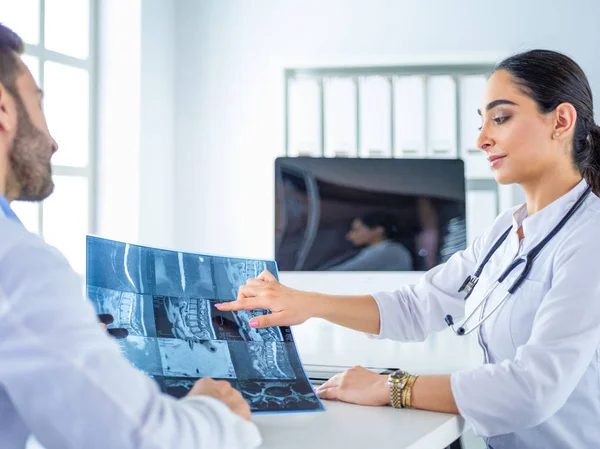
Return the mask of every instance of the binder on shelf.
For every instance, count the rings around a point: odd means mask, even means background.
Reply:
[[[425,113],[425,80],[423,76],[401,76],[393,78],[394,88],[394,157],[420,158],[426,156]]]
[[[457,116],[456,86],[453,77],[449,76],[430,76],[427,81],[428,133],[428,143],[427,156],[434,158],[455,158],[458,156],[457,149],[457,138],[456,134]]]
[[[358,153],[357,150],[357,117],[356,80],[352,78],[327,78],[323,80],[324,98],[324,142],[325,148],[324,153],[326,157],[356,157]]]
[[[359,78],[359,133],[360,137],[359,150],[360,157],[392,157],[391,144],[391,83],[389,77],[379,76],[366,76]]]
[[[289,100],[288,119],[288,156],[322,156],[321,139],[321,109],[320,86],[319,80],[307,78],[297,78],[288,81],[288,96]]]

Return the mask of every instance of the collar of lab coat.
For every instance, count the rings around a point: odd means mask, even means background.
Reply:
[[[572,207],[588,186],[586,181],[582,180],[571,190],[531,216],[527,216],[527,204],[525,203],[518,208],[513,214],[513,225],[511,234],[514,234],[518,244],[517,230],[522,226],[524,238],[524,248],[529,249],[541,241],[547,235],[550,230],[554,228],[567,212]]]

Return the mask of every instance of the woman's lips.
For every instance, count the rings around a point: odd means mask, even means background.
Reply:
[[[491,167],[496,167],[506,156],[495,155],[493,156],[488,156],[488,159]]]

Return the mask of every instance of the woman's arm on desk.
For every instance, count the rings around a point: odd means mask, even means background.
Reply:
[[[361,367],[355,367],[336,375],[317,389],[317,393],[321,399],[337,400],[361,405],[378,406],[389,405],[390,401],[389,387],[387,382],[388,376],[378,374]],[[412,389],[412,408],[449,413],[459,414],[451,388],[450,375],[428,375],[418,377]]]
[[[217,305],[218,310],[231,311],[260,309],[271,310],[271,314],[253,318],[250,322],[251,327],[261,328],[273,326],[288,326],[300,324],[313,317],[325,319],[336,324],[370,334],[379,334],[380,328],[380,320],[379,307],[371,295],[353,296],[330,295],[306,292],[292,289],[279,283],[270,272],[265,271],[256,279],[250,279],[245,286],[240,287],[237,300]]]

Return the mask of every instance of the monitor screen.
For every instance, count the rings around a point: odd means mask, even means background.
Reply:
[[[466,247],[465,186],[464,163],[458,159],[361,159],[341,158],[283,157],[277,159],[275,165],[275,258],[281,271],[425,271],[445,261],[454,253]]]

